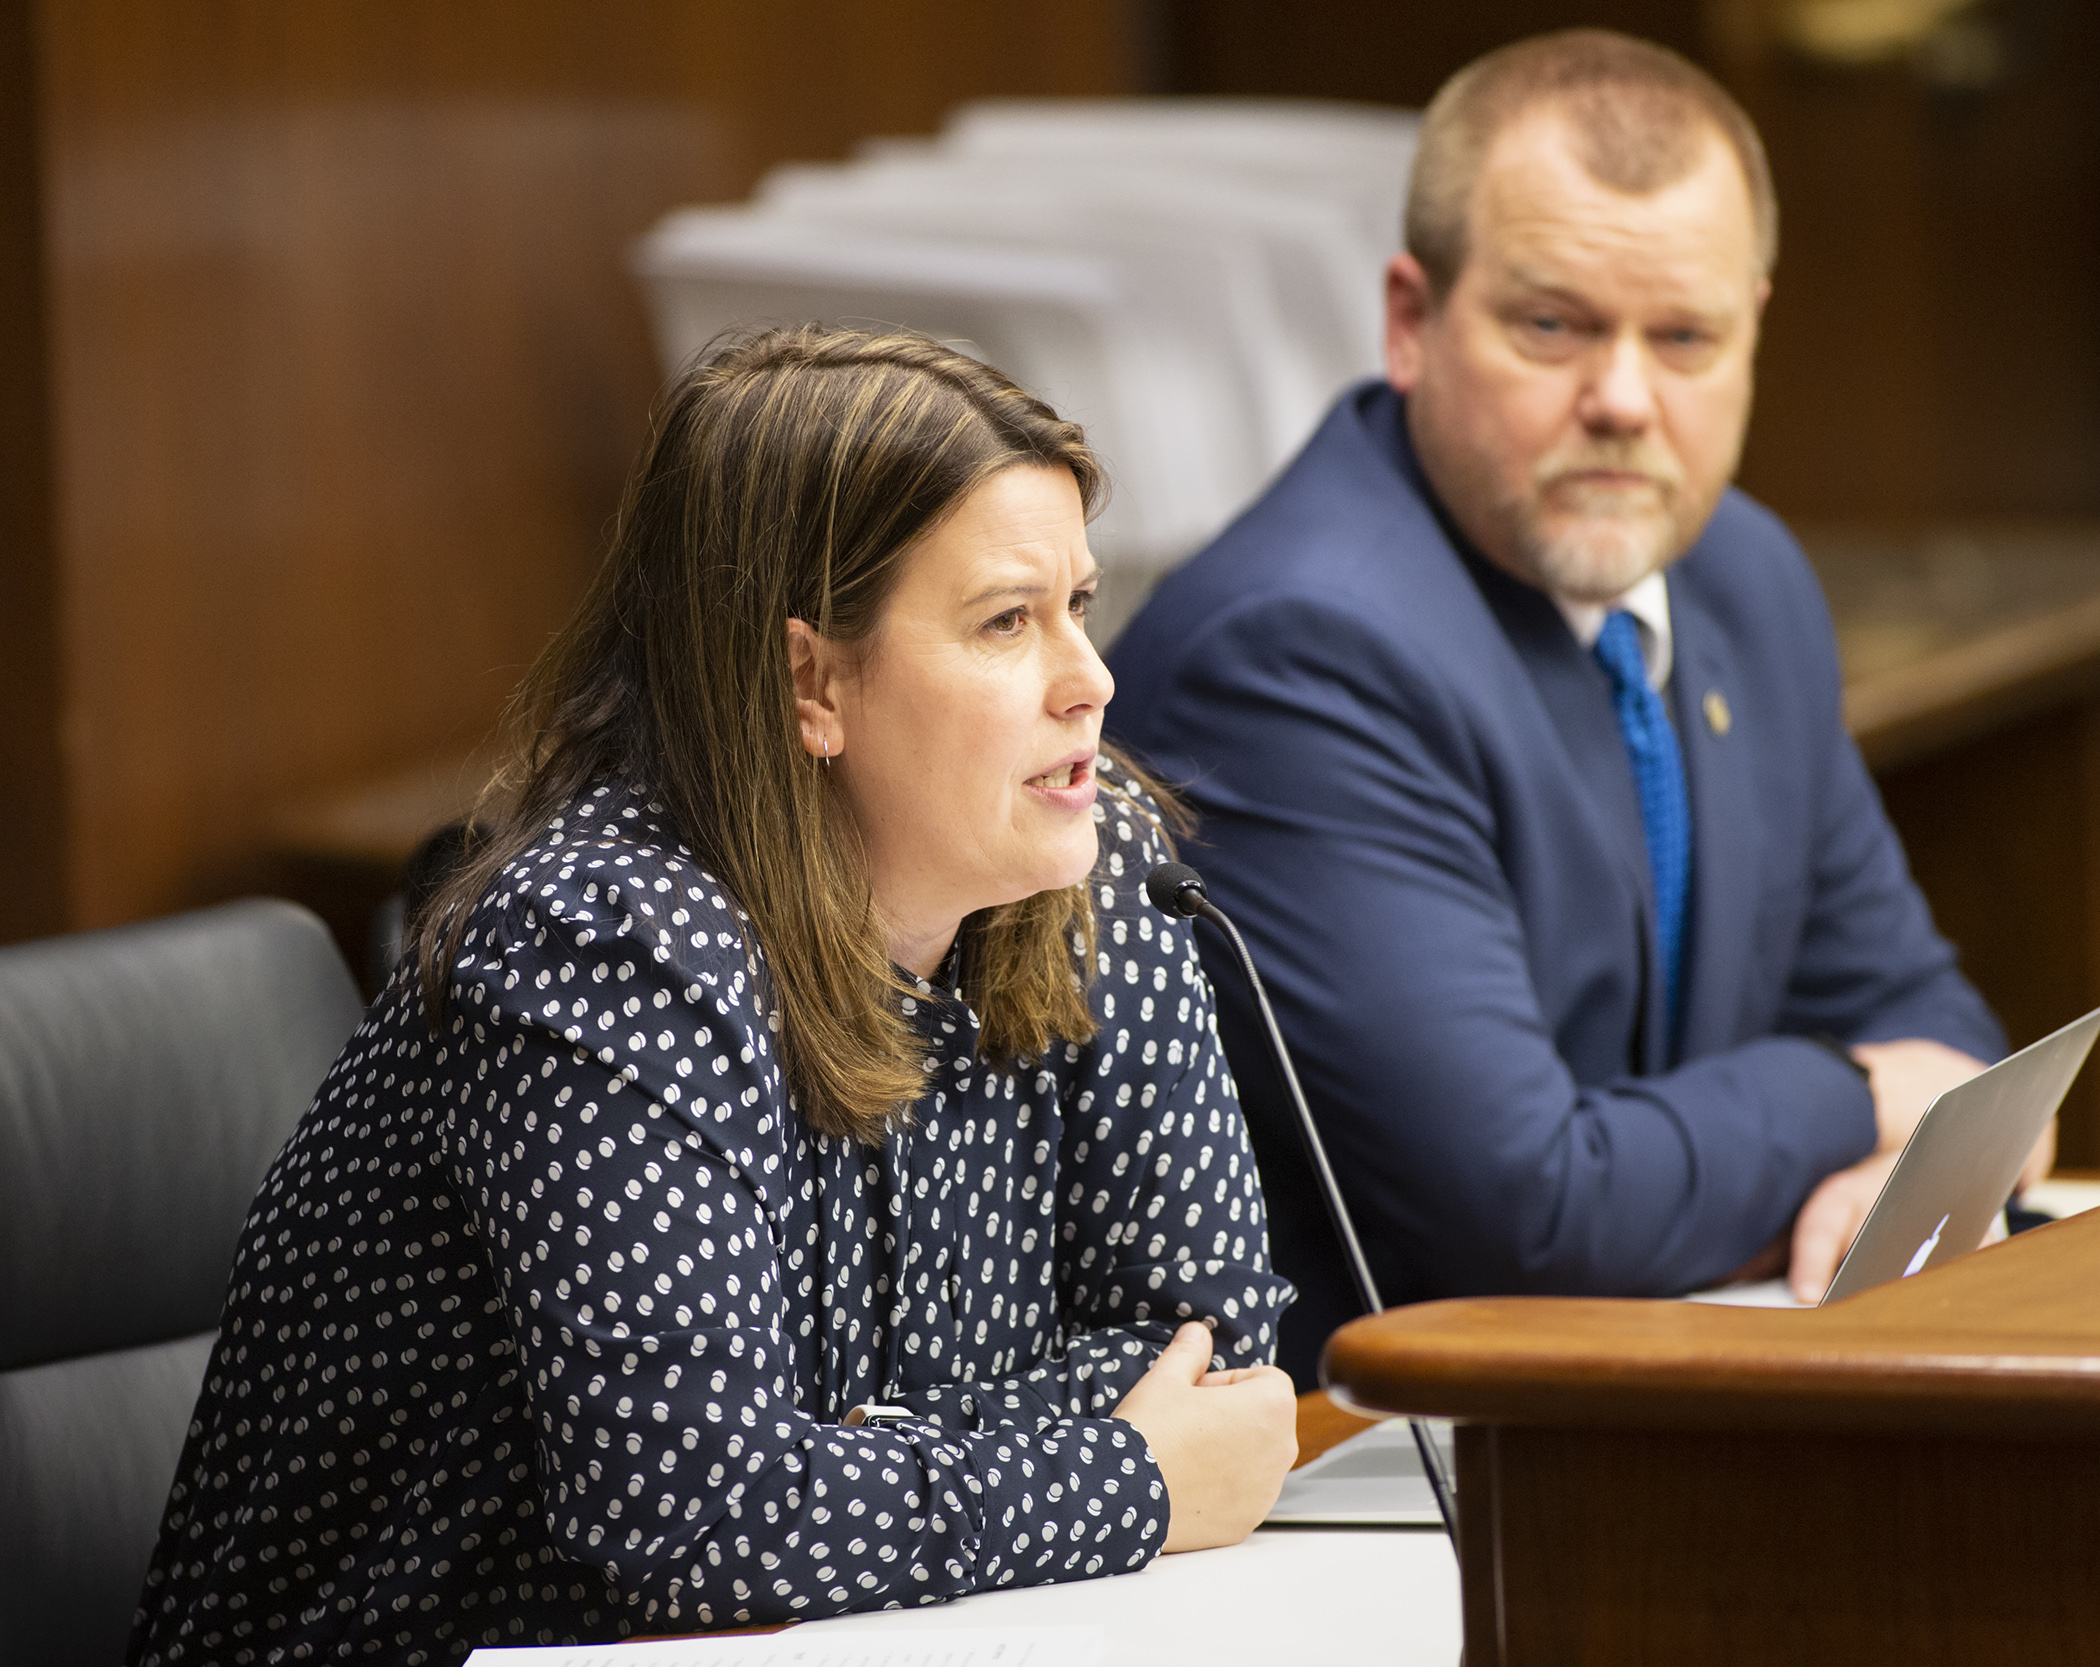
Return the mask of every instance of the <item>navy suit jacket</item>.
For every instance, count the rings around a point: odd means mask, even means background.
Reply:
[[[1250,940],[1387,1303],[1473,1293],[1668,1294],[1716,1282],[1775,1239],[1819,1180],[1873,1149],[1875,1115],[1865,1082],[1821,1037],[1844,1043],[1924,1035],[1994,1060],[2004,1038],[1931,920],[1842,718],[1840,676],[1828,614],[1811,569],[1774,516],[1733,490],[1669,577],[1675,663],[1668,691],[1689,777],[1695,836],[1679,1037],[1668,1036],[1639,803],[1603,672],[1546,595],[1486,565],[1436,507],[1408,442],[1401,396],[1369,383],[1349,392],[1283,476],[1209,548],[1171,575],[1115,645],[1108,732],[1185,793],[1202,817],[1188,856]],[[1308,1382],[1320,1342],[1356,1308],[1239,977],[1207,943],[1220,1014],[1270,1195],[1276,1262],[1304,1295],[1284,1326],[1284,1362]]]

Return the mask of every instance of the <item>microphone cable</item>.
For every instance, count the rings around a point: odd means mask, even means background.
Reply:
[[[1274,1063],[1295,1111],[1301,1141],[1317,1178],[1330,1222],[1344,1250],[1361,1306],[1367,1315],[1383,1312],[1385,1308],[1308,1105],[1258,971],[1243,938],[1229,917],[1209,900],[1198,871],[1182,863],[1162,863],[1149,871],[1143,884],[1148,899],[1165,914],[1182,919],[1205,918],[1225,935],[1256,1001]],[[1456,1495],[1440,1453],[1422,1420],[1410,1417],[1409,1425],[1427,1478],[1452,1545],[1459,1545]]]

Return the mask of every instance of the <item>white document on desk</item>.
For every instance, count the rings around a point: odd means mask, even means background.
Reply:
[[[1442,1532],[1298,1529],[1258,1531],[1240,1545],[1157,1557],[1142,1570],[1112,1577],[975,1593],[929,1608],[851,1615],[808,1624],[809,1633],[876,1639],[947,1627],[1098,1624],[1105,1639],[1102,1667],[1289,1667],[1305,1663],[1377,1663],[1379,1667],[1452,1667],[1461,1651],[1457,1562]]]
[[[1277,1502],[1263,1522],[1265,1527],[1442,1527],[1442,1520],[1407,1419],[1397,1418],[1378,1423],[1288,1474]],[[1445,1420],[1427,1420],[1432,1436],[1444,1454],[1447,1473],[1452,1469],[1452,1426]]]
[[[792,1627],[782,1632],[758,1637],[669,1639],[615,1644],[482,1648],[467,1657],[468,1667],[623,1667],[1095,1667],[1103,1651],[1102,1628],[1089,1625],[891,1631],[867,1636]]]

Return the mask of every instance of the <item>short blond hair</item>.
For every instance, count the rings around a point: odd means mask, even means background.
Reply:
[[[1436,94],[1424,115],[1405,213],[1405,247],[1424,267],[1433,296],[1447,295],[1466,261],[1470,204],[1485,158],[1495,138],[1519,116],[1548,105],[1568,120],[1582,166],[1603,185],[1630,193],[1650,193],[1686,177],[1698,164],[1704,138],[1715,132],[1730,144],[1748,185],[1761,270],[1768,275],[1777,259],[1778,208],[1762,143],[1748,115],[1712,77],[1673,51],[1612,31],[1579,27],[1534,37],[1492,51],[1453,75]]]

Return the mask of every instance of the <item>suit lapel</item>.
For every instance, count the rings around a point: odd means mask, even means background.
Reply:
[[[1751,749],[1735,728],[1757,718],[1738,682],[1723,634],[1701,606],[1692,584],[1671,584],[1672,625],[1676,662],[1671,689],[1693,813],[1694,842],[1688,942],[1683,975],[1686,1003],[1682,1019],[1682,1055],[1688,1059],[1733,1045],[1753,934],[1759,865],[1757,804],[1750,773]]]
[[[1641,970],[1642,1017],[1629,1067],[1648,1075],[1667,1068],[1668,1028],[1655,927],[1654,886],[1638,792],[1612,702],[1609,676],[1577,642],[1550,599],[1468,556],[1469,563],[1510,644],[1530,676],[1549,721],[1561,743],[1580,796],[1592,812],[1596,829],[1638,902],[1644,965]]]

